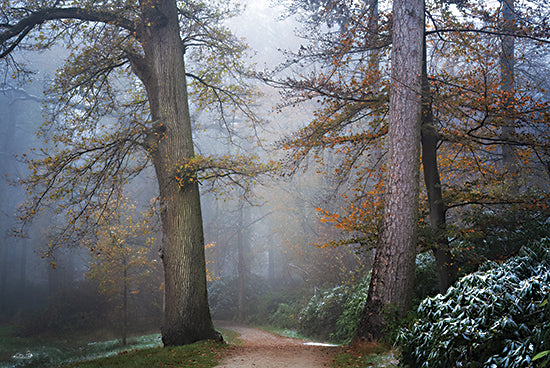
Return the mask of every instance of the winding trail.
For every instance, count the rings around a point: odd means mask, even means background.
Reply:
[[[215,368],[325,368],[330,366],[332,356],[338,351],[339,348],[310,345],[305,345],[307,341],[296,339],[280,337],[255,328],[248,327],[219,322],[216,327],[232,330],[239,334],[239,338],[242,342],[242,345],[232,347],[231,353]]]

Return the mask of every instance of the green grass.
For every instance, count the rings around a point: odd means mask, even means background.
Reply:
[[[163,349],[159,334],[145,335],[128,339],[128,345],[124,346],[117,340],[88,342],[75,338],[64,341],[48,339],[28,338],[21,338],[15,337],[13,328],[6,326],[0,326],[0,368],[13,368],[76,367],[169,367],[173,366],[184,367],[214,367],[227,345],[210,342],[203,342],[183,347]],[[238,334],[231,331],[222,331],[225,340],[233,344],[238,344]],[[21,358],[16,358],[17,353]]]
[[[96,359],[89,361],[75,363],[63,366],[65,368],[108,368],[113,367],[122,368],[126,367],[131,368],[175,367],[189,367],[204,368],[215,367],[220,361],[225,345],[209,341],[204,341],[193,344],[179,347],[164,348],[160,347],[136,350],[128,352],[122,352],[110,357]]]
[[[223,337],[225,342],[230,345],[238,346],[242,345],[242,341],[239,338],[239,334],[236,332],[232,330],[221,328],[217,328],[217,330],[221,333]]]

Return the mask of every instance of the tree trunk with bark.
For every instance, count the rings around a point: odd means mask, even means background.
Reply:
[[[245,251],[245,237],[244,230],[245,232],[244,217],[244,200],[242,197],[239,201],[237,220],[237,274],[238,278],[237,283],[238,309],[238,313],[237,317],[240,322],[244,319],[244,314],[246,294],[247,270]]]
[[[438,287],[440,292],[443,293],[456,281],[457,275],[457,268],[454,264],[453,258],[449,248],[449,243],[446,231],[446,215],[447,207],[443,198],[437,158],[437,147],[439,142],[439,138],[434,123],[432,100],[432,96],[427,71],[426,41],[424,37],[423,46],[422,79],[422,117],[421,134],[423,171],[428,200],[430,235],[429,240],[432,244],[432,251],[435,258],[438,276]]]
[[[393,3],[393,27],[391,87],[388,141],[389,157],[384,210],[381,230],[378,241],[368,297],[353,344],[359,344],[363,341],[377,341],[383,337],[387,324],[387,320],[393,310],[401,314],[409,308],[414,280],[414,266],[415,262],[419,196],[421,97],[422,52],[424,23],[424,0],[400,0]]]
[[[146,142],[134,142],[148,148],[150,157],[156,172],[159,189],[160,209],[163,236],[161,254],[163,260],[165,280],[165,303],[162,336],[165,345],[183,345],[206,339],[221,340],[221,335],[215,331],[211,319],[207,299],[203,228],[198,185],[195,172],[184,173],[188,177],[176,179],[176,169],[194,156],[184,60],[185,47],[182,41],[178,17],[183,13],[178,10],[175,0],[142,0],[118,8],[113,4],[98,5],[93,7],[65,7],[59,2],[52,6],[36,4],[36,9],[23,13],[7,3],[3,13],[4,25],[0,34],[0,56],[4,59],[14,51],[31,31],[49,21],[76,19],[75,27],[82,22],[102,23],[109,27],[99,32],[106,32],[116,42],[111,49],[105,50],[112,58],[111,63],[98,74],[108,75],[112,68],[124,67],[126,59],[130,61],[133,71],[141,80],[146,90],[153,127]],[[73,32],[62,27],[61,34],[52,31],[51,37],[56,38]],[[82,72],[78,71],[75,75],[79,76],[87,70],[87,66],[82,66]],[[138,9],[127,8],[135,5]],[[139,50],[138,42],[144,51]]]
[[[165,346],[189,344],[199,340],[212,339],[221,340],[221,335],[214,330],[207,301],[206,270],[201,209],[198,184],[192,172],[181,187],[175,179],[175,167],[193,157],[194,153],[184,62],[184,47],[181,39],[175,0],[157,0],[152,3],[148,1],[142,2],[144,36],[143,45],[146,53],[143,60],[133,60],[133,65],[146,87],[155,130],[151,135],[151,154],[158,181],[160,198],[160,208],[163,234],[161,254],[164,266],[165,286],[164,315],[162,329],[162,338]]]

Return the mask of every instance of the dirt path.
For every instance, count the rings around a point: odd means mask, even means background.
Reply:
[[[235,331],[239,334],[239,338],[243,344],[232,349],[232,353],[216,368],[313,368],[330,367],[331,356],[337,352],[337,348],[333,347],[329,347],[305,345],[306,341],[281,337],[253,328],[222,323],[215,325],[218,327]]]

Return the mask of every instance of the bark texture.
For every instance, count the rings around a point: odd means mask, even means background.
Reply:
[[[378,241],[367,302],[354,340],[355,344],[365,341],[376,341],[382,337],[392,310],[403,312],[409,307],[414,279],[414,270],[418,213],[420,148],[421,98],[421,81],[424,22],[424,0],[400,0],[393,3],[393,37],[390,108],[389,119],[388,146],[389,157],[384,210],[381,230]]]
[[[145,84],[148,94],[152,117],[156,127],[151,138],[151,152],[159,186],[161,215],[163,236],[161,254],[164,266],[165,286],[164,315],[162,329],[162,338],[165,346],[189,344],[199,340],[210,339],[220,340],[221,336],[215,330],[212,323],[207,300],[203,228],[198,183],[192,177],[192,172],[183,188],[176,182],[174,169],[180,164],[194,155],[184,63],[184,48],[180,36],[176,5],[174,0],[158,0],[153,3],[149,2],[142,2],[144,36],[145,64],[134,65]]]
[[[422,84],[422,117],[421,134],[423,171],[428,200],[429,218],[429,225],[431,229],[431,233],[429,239],[436,262],[438,277],[438,287],[440,292],[443,293],[457,280],[457,268],[454,264],[453,258],[449,248],[449,243],[446,231],[446,215],[447,207],[444,201],[442,191],[437,158],[437,148],[439,141],[439,137],[436,129],[434,125],[434,121],[431,90],[427,72],[426,47],[425,37],[423,43]]]

